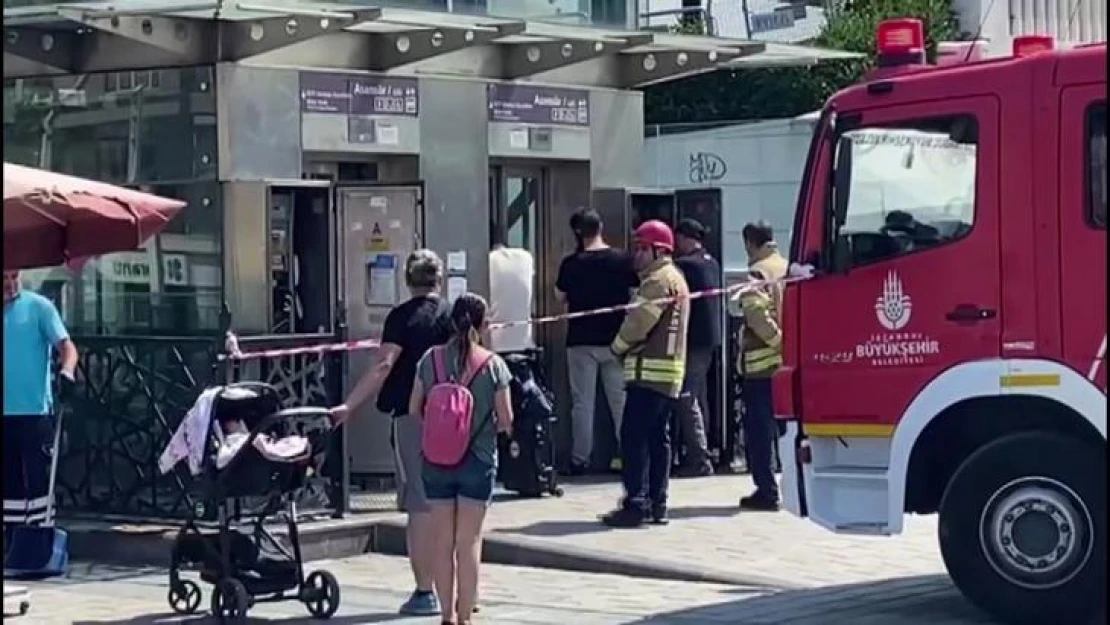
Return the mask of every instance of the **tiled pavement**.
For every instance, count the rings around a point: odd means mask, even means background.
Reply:
[[[698,583],[657,581],[632,578],[486,565],[483,570],[481,623],[492,625],[551,625],[571,623],[586,625],[769,625],[774,624],[809,625],[848,622],[858,625],[981,625],[991,623],[962,601],[943,578],[935,576],[913,577],[863,584],[759,594],[755,589]],[[209,621],[202,617],[183,618],[171,616],[165,603],[166,577],[162,571],[76,564],[69,579],[30,584],[32,607],[28,615],[5,621],[30,625],[145,625]],[[332,570],[342,583],[343,605],[331,623],[343,624],[394,623],[401,625],[433,625],[438,619],[398,617],[394,611],[412,582],[406,562],[400,558],[374,554],[314,564]],[[304,607],[294,602],[261,605],[252,610],[253,623],[308,624]],[[202,585],[206,604],[210,588]]]
[[[493,625],[599,624],[686,625],[721,623],[741,625],[823,625],[848,621],[856,625],[966,625],[991,623],[961,598],[945,577],[935,541],[935,523],[929,518],[912,518],[905,536],[888,538],[838,536],[784,513],[736,513],[736,499],[750,487],[747,476],[724,476],[672,482],[672,522],[669,526],[613,531],[598,524],[597,515],[615,505],[621,489],[616,483],[570,484],[563,499],[521,500],[500,496],[489,514],[487,539],[534,549],[587,551],[603,557],[630,557],[658,564],[715,571],[750,584],[719,585],[488,565],[483,570],[483,622]],[[16,621],[31,624],[133,625],[183,622],[167,615],[165,572],[77,564],[71,579],[33,584],[32,613]],[[406,564],[401,558],[372,554],[310,565],[333,569],[343,584],[344,605],[334,623],[437,623],[435,619],[400,619],[393,612],[412,583]],[[262,605],[252,612],[262,618],[256,622],[308,623],[303,606],[295,603]]]
[[[568,485],[565,497],[534,500],[503,498],[492,507],[487,525],[490,539],[505,537],[527,545],[551,549],[568,548],[649,559],[656,564],[671,564],[719,572],[732,578],[786,587],[799,587],[857,583],[916,575],[941,575],[944,569],[936,542],[936,517],[912,517],[907,520],[907,531],[898,537],[857,537],[836,535],[787,513],[737,513],[738,498],[752,487],[748,476],[721,476],[671,482],[671,525],[634,530],[610,530],[598,523],[597,516],[615,506],[621,492],[619,483]]]

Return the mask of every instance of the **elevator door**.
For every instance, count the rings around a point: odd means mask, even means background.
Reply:
[[[543,242],[548,210],[547,176],[544,168],[536,167],[496,166],[492,172],[491,198],[493,223],[492,243],[501,243],[510,248],[524,249],[532,253],[535,270],[531,315],[546,315],[548,306],[543,294],[550,289],[542,268],[546,266],[547,257],[552,253]],[[538,343],[540,338],[534,335],[533,339]]]
[[[423,244],[424,231],[423,222],[422,185],[402,185],[362,184],[337,187],[339,235],[343,261],[340,284],[341,304],[345,309],[350,340],[380,338],[386,316],[392,308],[408,298],[403,265],[408,255]],[[371,400],[356,410],[348,422],[352,474],[388,474],[393,472],[390,417],[379,412]],[[375,362],[375,352],[370,350],[348,352],[345,386],[348,392]]]
[[[541,251],[537,247],[537,231],[541,214],[540,207],[543,194],[543,178],[542,171],[538,169],[505,169],[501,178],[501,196],[503,201],[502,212],[505,229],[504,242],[507,247],[525,249],[532,253],[538,265]]]

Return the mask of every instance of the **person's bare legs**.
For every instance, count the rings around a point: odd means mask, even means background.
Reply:
[[[434,542],[435,538],[433,518],[431,512],[409,513],[406,539],[410,565],[414,575],[417,591],[424,592],[432,592],[434,588]]]
[[[422,425],[419,419],[410,415],[393,418],[394,446],[399,508],[408,514],[406,537],[408,558],[413,572],[416,586],[415,590],[399,609],[401,614],[420,616],[432,616],[440,613],[440,607],[434,593],[434,538],[433,525],[423,479],[423,461],[421,449]]]
[[[435,590],[440,602],[443,622],[457,623],[455,582],[456,578],[455,548],[456,522],[456,513],[457,507],[454,501],[437,501],[429,502],[431,510],[430,516],[432,537],[430,561],[432,566]]]
[[[469,623],[477,602],[482,540],[482,530],[487,509],[486,503],[460,498],[457,508],[454,542],[457,565],[458,591],[458,612],[461,623]],[[445,599],[441,597],[441,602]]]

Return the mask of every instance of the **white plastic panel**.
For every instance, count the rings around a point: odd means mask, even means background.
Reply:
[[[1099,42],[1106,40],[1106,21],[1107,7],[1104,0],[1009,0],[1010,29],[1012,37],[1035,34],[1053,36],[1058,42],[1074,44]]]

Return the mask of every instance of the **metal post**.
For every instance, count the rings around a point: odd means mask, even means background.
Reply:
[[[140,85],[132,89],[128,94],[130,98],[128,112],[127,169],[127,184],[134,184],[138,178],[141,159],[141,153],[142,143],[141,139],[144,96],[144,86]]]
[[[221,303],[221,309],[219,319],[219,329],[216,337],[218,354],[224,354],[228,353],[227,344],[227,334],[231,328],[232,318],[229,306],[225,299]],[[214,363],[213,380],[225,385],[234,382],[234,373],[235,361],[229,359],[221,361],[217,359]]]
[[[751,20],[748,0],[741,0],[741,6],[745,23],[746,38],[750,40],[755,40],[751,31]]]
[[[339,428],[339,440],[340,462],[338,501],[333,504],[335,509],[334,518],[343,518],[350,509],[350,496],[351,474],[348,427],[342,424]],[[334,387],[338,389],[341,395],[345,394],[344,382],[347,378],[348,357],[343,352],[332,355],[339,360],[338,373],[338,379]],[[344,306],[339,309],[336,321],[336,335],[338,341],[347,341],[348,331],[346,320],[346,310]]]
[[[63,104],[58,96],[58,102],[53,105],[42,120],[42,133],[40,141],[39,168],[49,171],[53,171],[53,160],[54,122]],[[74,92],[82,90],[89,77],[88,73],[79,75],[73,87]]]

